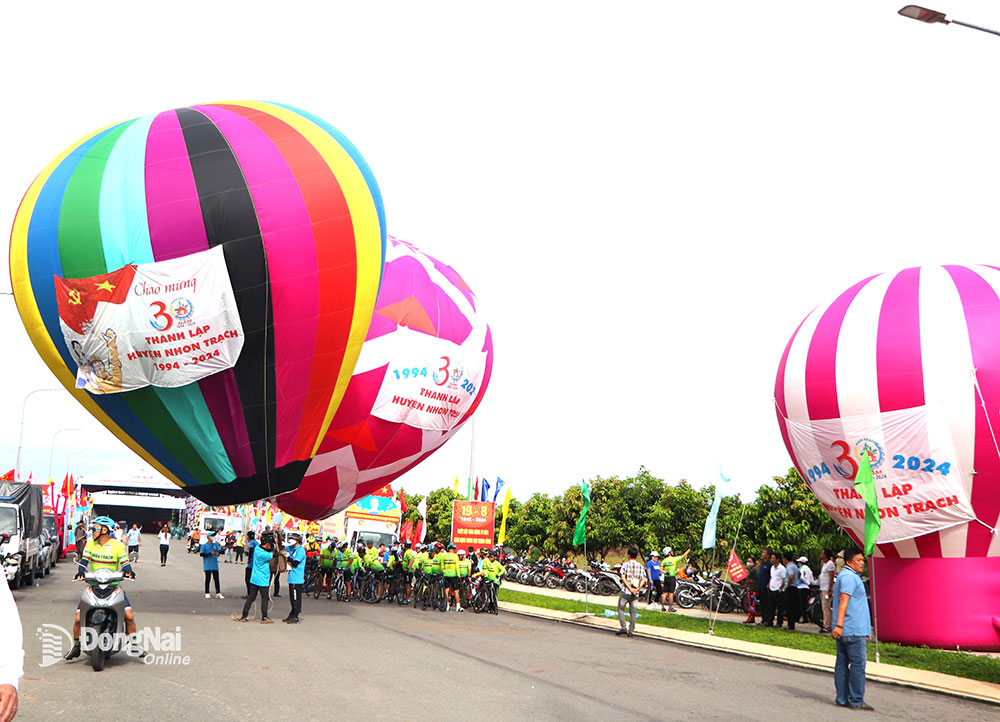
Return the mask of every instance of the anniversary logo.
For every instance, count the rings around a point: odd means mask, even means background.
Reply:
[[[243,331],[221,246],[177,259],[125,267],[103,275],[80,279],[54,278],[61,327],[67,346],[78,366],[77,386],[96,394],[123,392],[147,386],[180,387],[235,365],[243,346]]]

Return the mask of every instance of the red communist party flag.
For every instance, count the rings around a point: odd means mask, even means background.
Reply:
[[[730,577],[734,582],[739,582],[747,578],[748,572],[740,561],[735,552],[735,550],[731,550],[727,566]]]
[[[78,334],[84,334],[86,327],[92,323],[99,302],[121,304],[126,301],[135,275],[136,266],[129,265],[109,273],[82,279],[69,279],[54,277],[57,304],[60,320]]]

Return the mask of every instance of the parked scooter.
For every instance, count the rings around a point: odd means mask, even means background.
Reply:
[[[84,580],[87,585],[82,593],[80,603],[81,649],[89,655],[94,671],[101,671],[104,667],[106,659],[117,652],[128,649],[128,636],[125,629],[125,613],[126,601],[125,594],[120,585],[125,578],[124,573],[103,569],[84,574]]]

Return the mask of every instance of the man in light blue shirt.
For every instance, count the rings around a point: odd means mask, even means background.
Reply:
[[[866,592],[860,574],[864,571],[865,558],[857,547],[844,550],[845,566],[834,582],[832,600],[836,606],[835,625],[831,634],[837,642],[837,653],[835,669],[836,702],[838,706],[869,710],[874,709],[864,701],[865,686],[866,644],[871,635],[872,627]]]
[[[138,556],[141,543],[141,531],[136,524],[133,524],[131,528],[127,533],[127,543],[129,555],[134,561],[138,561]]]
[[[288,577],[288,582],[291,610],[288,616],[281,621],[288,623],[298,623],[301,610],[303,589],[305,581],[306,552],[301,543],[301,534],[294,533],[289,535],[286,554],[289,566]]]

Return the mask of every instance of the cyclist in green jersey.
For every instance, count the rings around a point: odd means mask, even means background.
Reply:
[[[447,551],[438,555],[440,565],[444,578],[446,599],[448,600],[446,610],[450,610],[452,598],[455,602],[456,611],[460,612],[464,611],[460,603],[459,593],[460,583],[458,570],[459,558],[455,552],[456,546],[454,543],[449,543],[447,547]]]
[[[381,598],[383,590],[384,570],[385,568],[379,559],[378,550],[373,549],[366,552],[363,562],[366,569],[373,572],[376,578],[376,591],[379,599]]]
[[[345,601],[350,601],[352,589],[351,582],[352,575],[351,566],[354,559],[354,554],[347,541],[343,541],[338,544],[338,554],[337,563],[340,574],[344,577],[346,591],[346,597]]]
[[[321,548],[319,556],[319,573],[316,582],[318,591],[326,590],[328,599],[332,598],[332,591],[333,577],[338,553],[333,543],[331,542]]]
[[[412,592],[412,577],[414,560],[416,554],[411,547],[411,542],[407,540],[403,542],[402,572],[406,575],[404,585],[407,604]]]

